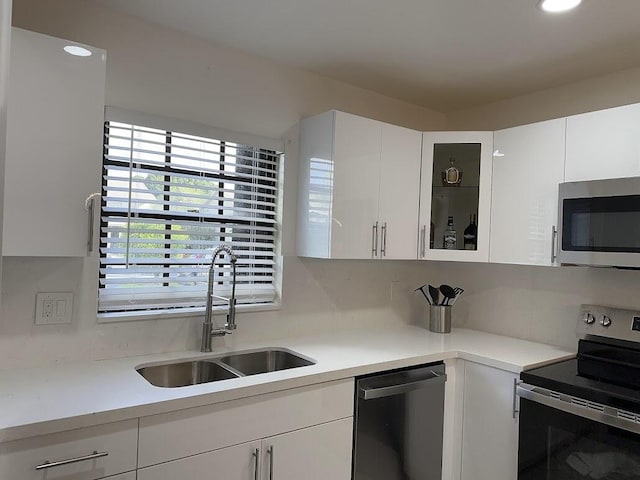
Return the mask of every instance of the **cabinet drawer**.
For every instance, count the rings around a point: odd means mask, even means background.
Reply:
[[[22,480],[69,480],[92,480],[134,470],[136,469],[137,443],[137,419],[114,423],[25,439],[0,444],[0,478]],[[78,459],[77,461],[36,469],[47,462],[63,462]],[[106,455],[83,459],[92,455],[95,452]],[[127,476],[117,476],[116,480],[127,479]]]
[[[346,417],[353,416],[353,379],[348,379],[251,397],[238,400],[140,418],[139,453],[139,466],[143,467],[258,439]]]

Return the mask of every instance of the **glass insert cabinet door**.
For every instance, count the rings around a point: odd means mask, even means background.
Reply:
[[[418,258],[436,260],[488,261],[493,137],[493,132],[425,132],[423,138],[418,249]]]

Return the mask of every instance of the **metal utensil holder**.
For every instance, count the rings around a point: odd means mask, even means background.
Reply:
[[[431,332],[442,333],[451,333],[451,314],[452,306],[447,306],[431,305],[429,308],[429,329]]]

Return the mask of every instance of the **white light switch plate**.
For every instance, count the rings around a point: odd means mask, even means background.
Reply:
[[[38,293],[36,296],[36,304],[35,325],[62,324],[70,324],[72,317],[73,294],[69,292],[63,292],[61,293]]]

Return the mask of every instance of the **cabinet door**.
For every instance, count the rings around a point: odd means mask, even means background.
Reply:
[[[387,259],[415,259],[417,254],[417,223],[419,206],[420,172],[422,133],[417,131],[388,124],[382,124],[382,137],[380,175],[379,212],[378,216],[380,228],[380,258]]]
[[[106,61],[105,52],[91,47],[92,56],[80,57],[67,54],[62,48],[72,42],[14,28],[12,34],[8,100],[3,243],[3,255],[26,256],[83,256],[87,254],[88,231],[88,215],[85,209],[85,199],[92,193],[100,191],[100,182]]]
[[[517,478],[517,448],[518,440],[517,421],[514,417],[514,383],[517,378],[516,374],[466,361],[465,366],[462,441],[462,480],[512,480]]]
[[[640,103],[626,106],[567,117],[567,140],[565,182],[640,176]]]
[[[349,480],[351,476],[351,461],[353,417],[347,418],[265,439],[263,443],[263,459],[262,476],[263,480],[289,480],[294,479],[317,480]]]
[[[224,480],[256,480],[260,474],[256,471],[260,464],[260,441],[242,444],[184,458],[144,468],[138,470],[137,480],[200,480],[208,478]]]
[[[564,181],[565,119],[559,119],[498,131],[494,135],[494,146],[491,217],[490,261],[497,263],[551,265],[555,239],[554,229],[557,225],[558,201],[558,184]]]
[[[379,238],[375,255],[374,227],[378,219],[378,200],[380,177],[381,122],[340,112],[335,112],[333,155],[333,195],[331,225],[331,258],[344,259],[366,259],[379,256],[380,251]]]
[[[423,136],[422,161],[421,169],[419,258],[433,260],[470,261],[487,262],[489,255],[489,230],[492,175],[492,154],[493,132],[425,132]],[[466,250],[463,236],[466,227],[471,225],[470,216],[476,216],[475,227],[475,249],[468,245]],[[446,229],[451,218],[456,234],[452,249],[444,249],[444,237]],[[433,232],[433,245],[430,245],[430,232]],[[456,171],[461,174],[455,183]],[[447,176],[447,170],[453,174]]]
[[[137,419],[119,422],[18,440],[0,444],[0,479],[33,480],[92,480],[135,470],[137,458],[137,445],[138,423]],[[114,478],[120,480],[120,475]]]

